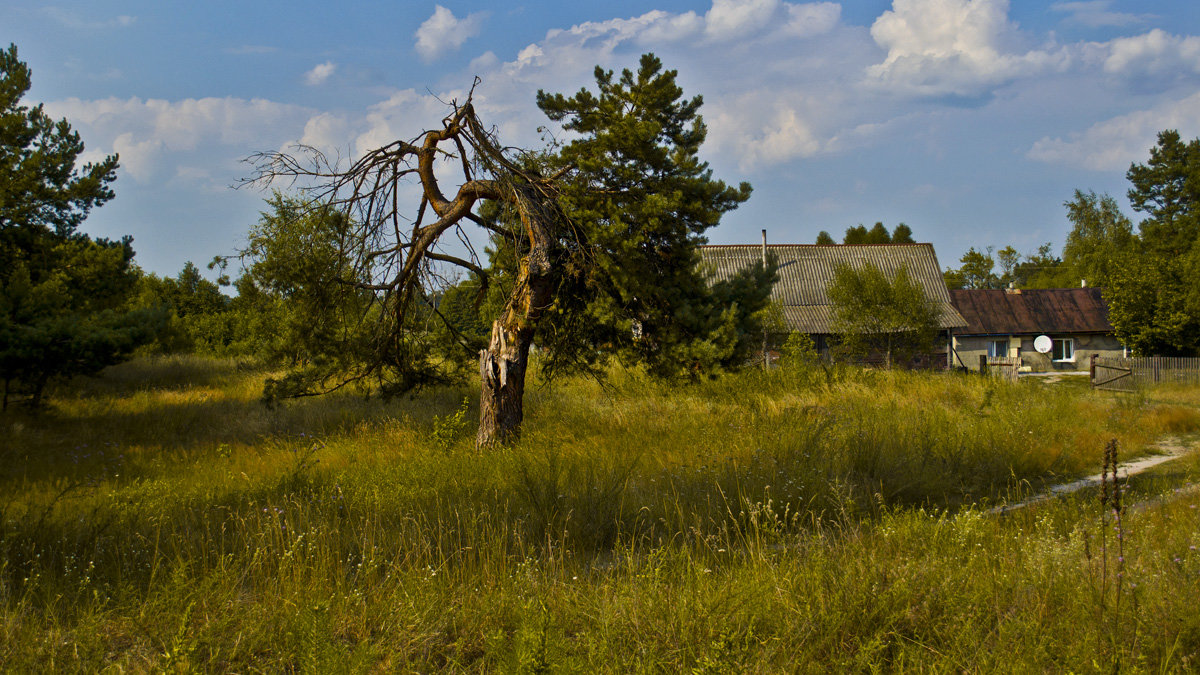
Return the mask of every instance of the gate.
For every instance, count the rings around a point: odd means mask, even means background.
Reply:
[[[1105,357],[1093,356],[1091,363],[1092,388],[1120,391],[1131,391],[1138,387],[1161,383],[1184,384],[1200,384],[1200,358],[1160,357]]]
[[[1129,358],[1107,357],[1101,357],[1092,355],[1090,367],[1091,382],[1092,388],[1112,391],[1118,391],[1131,392],[1135,389],[1134,368]]]
[[[1021,359],[1018,357],[991,357],[980,355],[980,370],[982,374],[986,374],[1003,378],[1013,382],[1017,382],[1019,370],[1021,366]]]

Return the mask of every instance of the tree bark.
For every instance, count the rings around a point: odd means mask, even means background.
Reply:
[[[517,438],[523,418],[523,394],[529,354],[538,321],[553,300],[553,282],[550,253],[552,224],[535,214],[522,211],[521,215],[530,243],[529,253],[521,261],[515,288],[499,318],[494,322],[489,346],[480,352],[480,372],[481,384],[480,417],[476,443],[478,449],[510,442]]]
[[[493,326],[492,336],[488,348],[481,351],[480,358],[481,391],[480,404],[480,416],[476,445],[480,448],[506,443],[517,438],[523,418],[523,395],[529,352],[532,341],[532,332],[503,326],[501,319],[497,319]]]

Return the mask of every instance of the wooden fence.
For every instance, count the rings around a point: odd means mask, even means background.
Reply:
[[[1200,384],[1200,358],[1162,357],[1104,357],[1092,356],[1090,368],[1092,387],[1097,388],[1122,391],[1130,391],[1138,387],[1159,383],[1177,383]]]
[[[1004,378],[1014,382],[1018,380],[1018,375],[1021,364],[1021,357],[991,357],[980,355],[980,373]]]

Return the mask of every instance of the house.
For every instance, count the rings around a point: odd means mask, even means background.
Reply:
[[[826,292],[840,263],[858,269],[869,263],[889,274],[894,274],[904,265],[911,278],[923,288],[927,297],[937,305],[941,313],[940,328],[946,331],[967,325],[954,307],[931,244],[825,245],[767,245],[764,231],[763,243],[759,245],[710,245],[700,247],[701,257],[713,281],[729,278],[739,271],[773,255],[778,266],[778,280],[772,289],[771,300],[781,307],[785,322],[791,331],[810,334],[822,354],[828,354],[828,337],[833,334],[833,306]],[[938,358],[944,351],[949,358],[948,340],[945,348],[939,348]]]
[[[949,291],[954,305],[968,325],[953,333],[954,364],[978,369],[980,356],[999,356],[1020,357],[1023,368],[1034,371],[1069,370],[1087,370],[1090,355],[1125,356],[1125,350],[1115,337],[1107,316],[1107,308],[1099,289],[1083,287],[1066,289],[967,289]],[[1048,338],[1048,351],[1039,353],[1034,344],[1041,335]]]

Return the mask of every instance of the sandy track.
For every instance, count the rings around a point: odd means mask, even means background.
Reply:
[[[1196,447],[1188,448],[1181,439],[1176,437],[1165,437],[1151,447],[1159,453],[1120,463],[1117,470],[1118,478],[1127,480],[1131,476],[1141,473],[1151,468],[1196,451]],[[989,514],[1002,514],[1075,492],[1081,489],[1100,485],[1103,474],[1095,474],[1072,482],[1053,486],[1044,492],[1017,503],[1003,505],[988,510]],[[1193,485],[1183,490],[1189,492],[1200,487]]]

